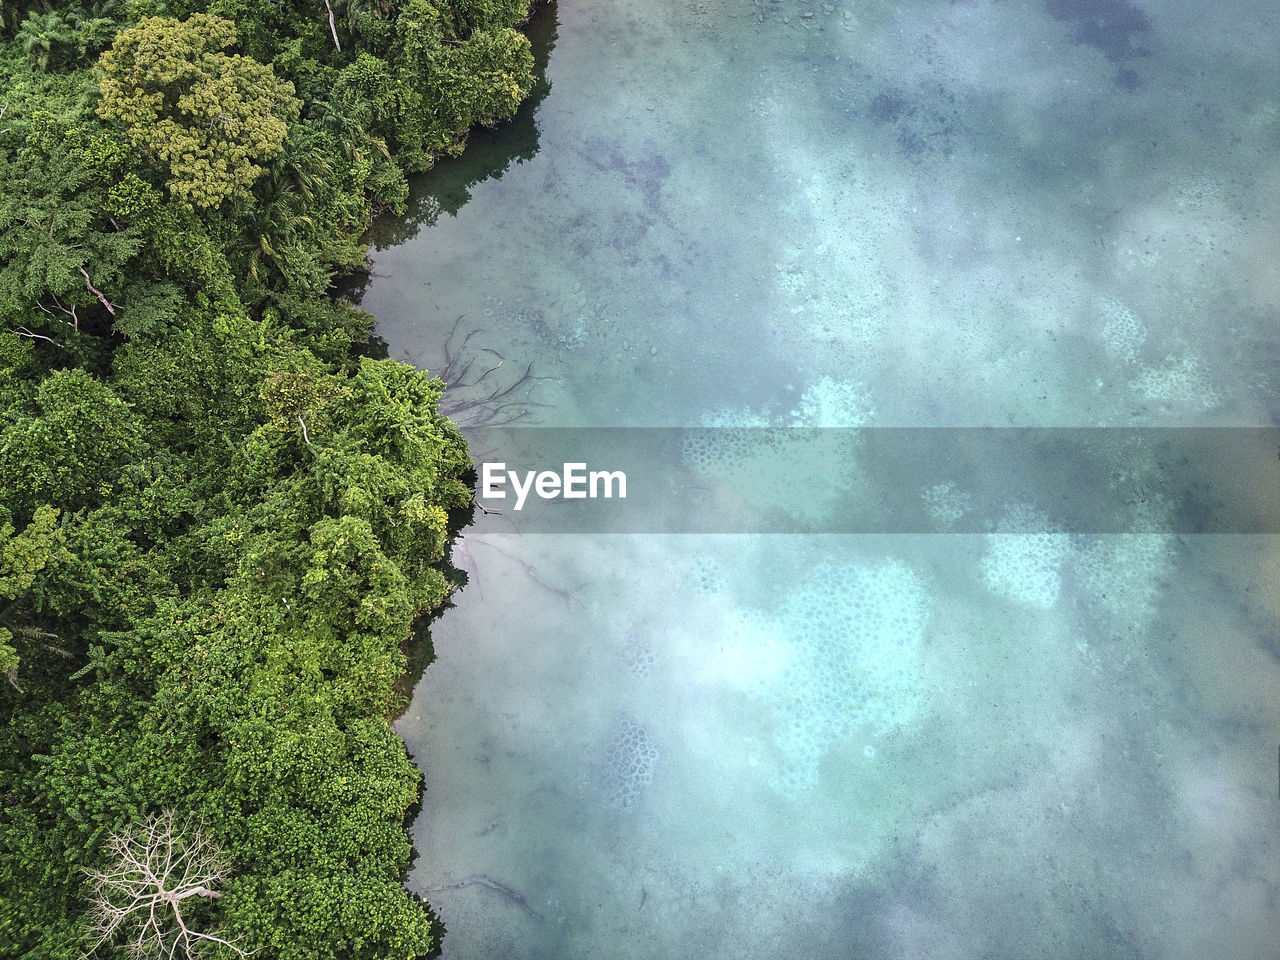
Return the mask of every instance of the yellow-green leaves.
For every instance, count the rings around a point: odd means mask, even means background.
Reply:
[[[45,503],[36,508],[30,521],[20,533],[15,533],[12,523],[0,523],[0,598],[13,599],[31,587],[37,575],[51,559],[60,555],[59,536],[56,526],[59,511]]]
[[[260,397],[266,406],[271,424],[279,431],[295,433],[301,430],[309,444],[311,438],[307,430],[315,430],[325,416],[321,409],[346,395],[349,391],[341,387],[336,379],[308,371],[276,371],[267,377],[260,392]]]
[[[13,600],[30,588],[38,575],[51,560],[61,559],[66,553],[56,526],[59,512],[47,504],[36,508],[31,520],[22,531],[16,533],[12,523],[0,522],[0,599]],[[8,642],[14,639],[12,631],[0,625],[0,672],[14,688],[18,690],[17,677],[20,659],[17,649]]]
[[[168,174],[166,184],[173,196],[195,208],[211,208],[230,198],[244,194],[264,171],[262,164],[281,154],[290,123],[296,121],[301,107],[291,83],[277,79],[271,66],[227,51],[235,42],[235,27],[230,21],[195,13],[185,21],[149,16],[121,34],[99,60],[100,117],[124,123],[131,144],[151,157]]]

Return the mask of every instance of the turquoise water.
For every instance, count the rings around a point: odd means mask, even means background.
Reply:
[[[964,477],[897,477],[936,521],[936,533],[863,536],[521,535],[513,515],[481,517],[453,554],[470,583],[432,630],[437,654],[398,727],[428,779],[410,884],[436,904],[446,925],[445,960],[667,958],[1274,957],[1280,893],[1276,748],[1280,740],[1280,540],[1271,536],[1189,536],[1152,460],[1119,443],[1100,453],[1158,534],[1094,536],[1062,527],[1052,492],[996,505],[986,534],[953,533],[977,507]],[[365,299],[392,354],[454,377],[446,404],[464,424],[575,427],[1217,427],[1274,425],[1280,312],[1280,19],[1270,3],[987,2],[559,2],[534,22],[547,81],[523,114],[417,184],[411,216],[382,230]],[[796,529],[819,529],[832,501],[817,481],[767,475],[761,483],[796,483]],[[711,469],[696,477],[698,495],[723,499],[725,478]],[[871,483],[849,475],[840,488],[878,495]]]

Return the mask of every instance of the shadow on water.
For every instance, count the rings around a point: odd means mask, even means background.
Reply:
[[[520,29],[530,38],[534,59],[534,83],[531,93],[511,120],[498,126],[476,128],[470,132],[464,153],[460,157],[440,159],[430,171],[410,177],[406,212],[402,217],[388,212],[376,218],[366,237],[376,250],[382,250],[402,244],[416,236],[422,228],[434,225],[442,212],[454,215],[470,200],[472,188],[489,179],[500,179],[512,165],[530,161],[539,151],[539,133],[536,121],[536,110],[552,89],[546,70],[558,36],[557,0],[548,0],[537,5],[528,22]],[[358,306],[373,275],[364,268],[336,279],[333,291]],[[371,330],[367,340],[356,348],[357,354],[375,359],[389,358],[388,343]]]
[[[411,634],[401,645],[407,659],[406,670],[395,683],[395,692],[400,701],[389,719],[393,721],[400,719],[408,708],[415,688],[429,665],[434,661],[436,656],[431,634],[431,625],[454,606],[451,598],[416,621]],[[460,533],[474,522],[475,507],[473,503],[464,508],[454,508],[449,511],[447,545],[442,571],[450,587],[450,597],[464,589],[468,581],[468,572],[454,564],[453,549]],[[462,479],[469,487],[474,487],[476,478],[473,471]]]
[[[1118,69],[1113,81],[1118,89],[1130,92],[1140,88],[1142,80],[1132,63],[1135,58],[1148,56],[1151,52],[1140,44],[1141,39],[1152,31],[1151,20],[1144,10],[1129,0],[1047,0],[1046,6],[1051,16],[1057,21],[1074,25],[1073,42],[1095,47]]]
[[[534,84],[530,94],[510,121],[490,128],[476,128],[470,133],[465,150],[458,158],[441,158],[431,170],[411,178],[407,210],[403,216],[382,216],[372,226],[369,237],[375,248],[380,250],[402,244],[416,236],[422,228],[434,225],[442,214],[456,215],[470,199],[472,189],[484,181],[501,178],[512,166],[531,160],[539,151],[539,132],[536,120],[537,110],[552,88],[546,69],[558,35],[557,2],[551,0],[538,6],[522,30],[530,39],[534,57]]]

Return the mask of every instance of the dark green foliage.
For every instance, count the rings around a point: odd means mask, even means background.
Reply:
[[[397,24],[399,115],[396,130],[401,162],[409,171],[428,168],[434,155],[459,152],[463,142],[458,133],[478,123],[490,123],[510,117],[533,87],[533,56],[528,40],[508,27],[490,27],[464,32],[454,12],[440,0],[407,0]]]
[[[22,657],[21,647],[28,646],[21,639],[38,639],[44,632],[23,622],[22,613],[4,601],[14,601],[29,590],[47,566],[64,556],[59,533],[55,525],[59,512],[46,504],[33,510],[31,521],[20,531],[15,531],[9,510],[0,511],[0,604],[5,604],[0,615],[0,673],[14,689],[21,690],[16,680]]]
[[[72,5],[66,10],[32,9],[21,22],[16,31],[17,40],[30,65],[42,71],[70,66],[88,56],[95,56],[109,46],[121,24],[120,16],[123,12],[117,3],[108,0],[90,5]]]
[[[13,122],[13,131],[4,139],[11,150],[0,149],[0,176],[7,188],[0,195],[0,316],[21,328],[65,342],[70,332],[73,350],[90,349],[76,334],[104,331],[111,323],[142,242],[141,232],[122,211],[122,203],[145,209],[145,184],[128,193],[131,184],[118,181],[131,160],[129,149],[91,120],[73,124],[17,105],[5,115]]]
[[[452,4],[454,15],[461,26],[461,32],[470,33],[474,31],[499,29],[520,23],[528,15],[528,5],[521,0],[458,0]]]
[[[28,517],[39,503],[53,503],[65,508],[99,504],[116,492],[115,480],[122,467],[143,454],[141,431],[131,411],[108,387],[80,369],[55,371],[42,381],[26,416],[14,417],[0,435],[0,473],[10,485],[6,505],[17,516]]]
[[[509,117],[533,84],[528,41],[511,29],[528,13],[521,0],[332,0],[333,32],[323,0],[292,4],[263,0],[86,0],[73,4],[5,0],[0,7],[0,344],[0,957],[69,960],[85,950],[86,867],[102,867],[106,840],[168,808],[201,823],[232,864],[220,898],[192,912],[264,958],[368,960],[427,956],[439,933],[434,915],[399,883],[411,853],[403,821],[420,794],[420,777],[390,727],[414,622],[445,602],[448,515],[470,503],[469,458],[461,434],[436,410],[443,384],[398,362],[355,358],[372,318],[329,293],[335,276],[365,265],[364,235],[378,209],[405,207],[406,174],[460,148],[470,126]],[[175,96],[207,87],[274,110],[248,110],[242,154],[224,170],[217,145]],[[174,155],[158,125],[188,126],[191,157]],[[198,64],[173,59],[176,42],[205,50]]]
[[[469,126],[477,122],[489,122],[510,117],[532,87],[533,56],[528,39],[508,28],[487,28],[473,33],[459,45],[446,48],[436,57],[430,75],[433,87],[425,98],[427,105],[449,124]]]

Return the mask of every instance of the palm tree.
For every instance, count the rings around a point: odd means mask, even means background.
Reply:
[[[327,284],[327,273],[319,269],[313,253],[319,220],[317,211],[330,205],[335,174],[329,153],[330,145],[327,137],[307,124],[297,124],[293,128],[282,153],[255,184],[253,200],[243,205],[237,212],[241,225],[234,248],[248,277],[265,287],[271,287],[277,275],[290,285],[318,286],[322,290]]]
[[[59,12],[51,11],[42,14],[32,13],[21,24],[17,35],[24,52],[33,66],[42,71],[46,70],[65,49],[76,43],[77,35],[70,25]]]
[[[286,142],[282,154],[276,159],[265,178],[265,188],[269,199],[290,189],[301,195],[310,207],[317,195],[333,182],[335,173],[331,157],[331,141],[325,134],[305,123],[294,125]]]
[[[80,57],[95,56],[110,46],[121,26],[119,5],[115,0],[95,0],[89,6],[74,8],[69,15],[70,21],[76,31]]]

